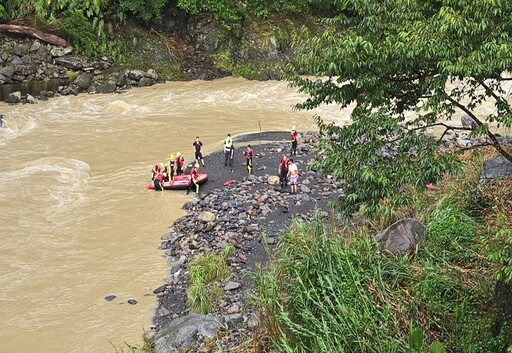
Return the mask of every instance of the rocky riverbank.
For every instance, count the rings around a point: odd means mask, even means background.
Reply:
[[[312,219],[317,207],[322,218],[328,220],[331,216],[328,204],[342,192],[341,185],[318,172],[306,170],[306,165],[316,154],[316,142],[318,135],[314,133],[307,133],[302,136],[298,155],[293,157],[300,170],[300,193],[294,194],[279,189],[277,174],[277,167],[283,154],[288,154],[290,145],[286,131],[254,135],[243,135],[233,139],[237,150],[236,165],[233,174],[223,164],[223,154],[217,153],[206,157],[205,162],[209,180],[202,188],[200,197],[183,205],[188,214],[174,222],[168,233],[163,236],[161,247],[170,265],[170,272],[166,283],[153,291],[159,299],[153,320],[154,328],[146,336],[155,342],[157,352],[173,352],[188,349],[192,351],[204,351],[208,338],[221,337],[219,342],[226,352],[249,337],[259,327],[259,314],[252,309],[248,296],[251,290],[251,283],[246,270],[253,271],[258,263],[265,264],[269,258],[263,243],[268,244],[271,248],[277,244],[281,232],[285,231],[294,218]],[[226,260],[232,272],[232,278],[220,284],[222,295],[211,315],[200,315],[192,313],[186,302],[186,291],[188,284],[188,267],[193,257],[199,254],[212,253],[219,254],[230,244],[236,249]],[[242,153],[249,142],[255,151],[254,165],[254,175],[247,176]],[[225,181],[233,180],[231,185],[224,186]],[[258,145],[258,140],[265,141]]]

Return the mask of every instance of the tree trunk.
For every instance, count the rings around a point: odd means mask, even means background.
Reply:
[[[15,25],[4,24],[0,24],[0,32],[14,33],[28,36],[39,39],[50,44],[65,47],[69,46],[66,40],[55,35],[47,33],[41,31],[30,27]]]

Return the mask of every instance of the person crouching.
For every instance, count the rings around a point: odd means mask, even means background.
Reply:
[[[196,192],[198,195],[199,193],[199,186],[200,188],[198,181],[199,174],[198,171],[199,165],[197,162],[193,167],[190,172],[191,177],[188,189],[186,194],[189,194],[190,190],[191,190],[193,185],[195,186]]]

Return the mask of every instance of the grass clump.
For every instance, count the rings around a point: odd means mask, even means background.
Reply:
[[[221,254],[216,254],[208,253],[195,256],[190,263],[189,270],[189,285],[187,291],[187,295],[188,305],[195,311],[202,314],[211,313],[222,294],[222,290],[217,283],[230,279],[232,275],[228,265],[226,263],[226,259],[234,253],[234,246],[228,245]]]

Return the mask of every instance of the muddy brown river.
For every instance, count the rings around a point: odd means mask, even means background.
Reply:
[[[157,193],[145,190],[152,163],[164,161],[169,153],[180,151],[189,162],[193,157],[192,143],[196,135],[200,136],[206,153],[218,150],[227,133],[285,130],[296,124],[298,131],[315,129],[313,114],[319,114],[328,121],[345,122],[349,113],[332,106],[310,112],[295,112],[290,108],[303,98],[283,82],[260,82],[228,78],[216,81],[173,82],[132,90],[119,94],[60,97],[32,105],[8,105],[0,101],[0,113],[5,115],[6,128],[0,130],[0,316],[0,353],[22,352],[27,353],[94,353],[128,351],[124,343],[140,344],[143,331],[150,326],[156,300],[151,291],[165,282],[168,267],[158,249],[160,239],[174,219],[182,215],[181,206],[188,199],[180,192]],[[103,298],[114,294],[117,298],[109,303]],[[137,305],[127,304],[130,299],[137,300]]]

